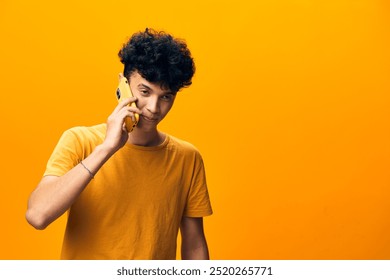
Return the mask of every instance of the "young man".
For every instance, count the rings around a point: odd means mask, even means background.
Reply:
[[[157,125],[168,113],[173,105],[177,92],[182,88],[190,85],[195,68],[190,52],[184,42],[164,33],[146,29],[145,32],[135,33],[119,52],[119,56],[124,66],[124,76],[128,78],[134,97],[125,100],[118,105],[107,119],[107,123],[89,127],[77,127],[67,130],[62,136],[48,162],[44,177],[30,196],[26,216],[29,223],[37,229],[43,229],[68,210],[68,219],[61,256],[62,259],[176,259],[176,241],[179,228],[182,236],[182,259],[208,259],[209,255],[203,228],[203,217],[212,214],[206,182],[203,161],[198,151],[190,144],[157,130]],[[140,115],[139,121],[133,132],[129,134],[124,123],[126,117],[134,118],[135,113]],[[136,102],[137,108],[127,105]]]

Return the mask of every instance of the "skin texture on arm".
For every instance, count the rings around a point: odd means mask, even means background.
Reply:
[[[43,229],[67,211],[85,188],[92,178],[88,171],[80,163],[62,176],[45,176],[31,194],[28,203],[28,207],[26,213],[26,219],[35,229]],[[135,113],[141,114],[141,110],[126,105],[137,100],[134,98],[129,98],[120,103],[113,112],[107,119],[107,130],[104,142],[100,145],[87,157],[83,159],[83,163],[94,175],[99,170],[108,159],[126,143],[129,137],[128,133],[124,125],[124,119],[127,117],[133,117]]]
[[[203,218],[183,217],[181,223],[180,228],[182,240],[181,253],[182,260],[209,260],[209,255],[208,248],[203,228]]]

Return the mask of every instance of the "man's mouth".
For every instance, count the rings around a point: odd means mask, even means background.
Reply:
[[[143,115],[142,114],[142,118],[147,121],[150,122],[155,122],[159,119],[155,118],[150,118]]]

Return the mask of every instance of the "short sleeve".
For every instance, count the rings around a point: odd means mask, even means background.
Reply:
[[[62,135],[48,161],[44,175],[45,176],[49,175],[62,176],[79,163],[82,158],[82,147],[75,134],[72,130],[66,130]]]
[[[203,162],[201,155],[197,152],[194,164],[193,177],[191,181],[191,185],[189,191],[187,203],[184,212],[184,216],[191,217],[201,217],[210,215],[213,213],[210,201],[206,180],[205,170]]]

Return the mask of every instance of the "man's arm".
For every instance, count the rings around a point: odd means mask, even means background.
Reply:
[[[209,260],[209,255],[208,248],[203,228],[203,218],[199,218],[183,217],[181,223],[180,227],[182,240],[181,252],[181,256],[183,260]]]
[[[128,138],[128,133],[124,126],[124,121],[126,117],[133,117],[135,113],[141,114],[140,110],[133,107],[127,106],[129,103],[134,102],[137,98],[129,98],[120,103],[113,112],[107,119],[107,130],[105,139],[103,143],[95,148],[95,150],[86,158],[82,161],[85,167],[80,164],[77,165],[62,176],[45,176],[40,182],[30,196],[26,213],[26,218],[29,223],[37,229],[43,229],[67,211],[85,188],[92,178],[90,171],[94,174],[100,169],[107,160],[127,142]]]
[[[88,171],[80,164],[78,164],[62,176],[44,176],[36,188],[33,192],[32,192],[28,201],[28,208],[26,214],[27,221],[35,228],[40,230],[45,229],[48,225],[59,217],[70,208],[73,203],[88,184],[92,178]],[[83,164],[92,172],[96,173],[109,157],[109,151],[102,146],[97,146],[96,149],[87,158],[83,160]]]

